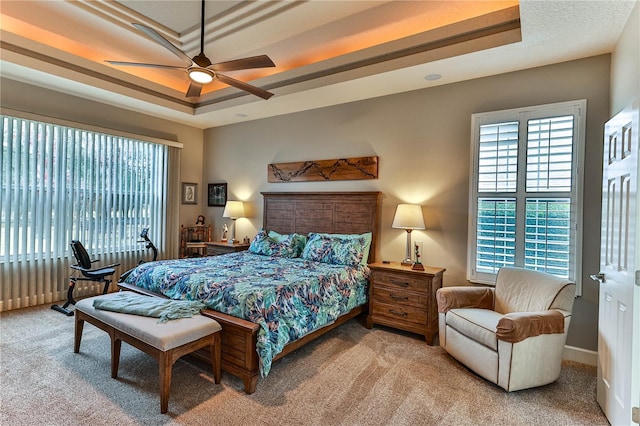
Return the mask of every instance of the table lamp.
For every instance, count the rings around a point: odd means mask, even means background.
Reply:
[[[406,266],[410,266],[413,264],[411,256],[411,232],[416,229],[422,230],[425,229],[425,225],[421,207],[420,205],[406,204],[398,204],[392,225],[392,228],[397,229],[406,229],[407,234],[405,259],[402,261],[402,265]]]
[[[229,235],[228,242],[230,244],[238,243],[238,240],[235,239],[235,225],[236,219],[240,218],[245,216],[245,212],[243,202],[239,201],[227,201],[223,213],[223,218],[232,218],[232,224]]]

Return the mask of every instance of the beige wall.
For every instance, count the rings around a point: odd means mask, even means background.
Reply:
[[[611,58],[611,106],[610,115],[612,116],[619,112],[629,105],[635,99],[640,98],[640,3],[638,1],[625,26]]]
[[[250,201],[251,218],[238,220],[238,236],[253,236],[263,221],[261,191],[296,191],[377,190],[382,192],[381,243],[377,259],[399,260],[404,256],[405,233],[390,228],[396,204],[400,201],[423,204],[427,231],[414,231],[414,239],[425,243],[425,264],[446,267],[445,285],[465,284],[466,265],[471,114],[481,112],[587,98],[586,170],[596,170],[586,176],[584,200],[585,210],[583,225],[586,231],[600,228],[600,174],[602,155],[602,126],[609,114],[609,54],[576,61],[310,111],[206,130],[204,149],[205,165],[203,179],[205,183],[228,182],[229,198]],[[379,180],[361,181],[269,184],[266,179],[268,163],[361,156],[379,155]],[[597,349],[597,286],[584,278],[598,269],[599,233],[585,232],[583,248],[583,296],[577,299],[567,344],[592,350]],[[208,221],[215,223],[217,236],[222,223],[222,208],[205,208]]]
[[[0,103],[3,107],[102,127],[176,141],[182,143],[181,164],[182,181],[198,183],[201,189],[202,168],[203,130],[154,117],[107,105],[81,98],[3,78],[0,82],[1,86]],[[202,209],[202,199],[199,194],[199,205],[180,205],[180,212],[181,222],[191,222],[191,216],[195,224],[195,219]]]

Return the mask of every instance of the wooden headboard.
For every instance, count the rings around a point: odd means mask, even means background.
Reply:
[[[349,234],[360,234],[372,231],[372,243],[369,255],[369,263],[375,262],[379,233],[379,207],[380,192],[371,192],[262,192],[264,200],[263,228],[281,233],[294,233],[307,234],[311,232]]]

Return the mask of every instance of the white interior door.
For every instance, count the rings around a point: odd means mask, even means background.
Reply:
[[[638,100],[605,124],[602,199],[602,226],[600,272],[597,276],[600,280],[597,399],[611,425],[632,425],[632,408],[640,403],[639,387],[640,383],[640,285],[639,271],[640,265],[640,243],[636,242],[640,225],[637,208],[638,204],[639,118]]]

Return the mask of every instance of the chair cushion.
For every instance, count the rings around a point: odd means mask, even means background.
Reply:
[[[502,315],[494,311],[486,309],[481,309],[471,308],[469,309],[453,309],[448,311],[446,315],[446,324],[471,339],[497,352],[498,345],[496,334],[497,325]]]
[[[78,301],[75,305],[77,309],[122,332],[163,351],[166,351],[196,340],[221,330],[219,323],[212,319],[198,314],[190,318],[185,318],[169,321],[165,323],[159,323],[157,318],[140,316],[97,309],[93,308],[93,299],[98,298],[112,297],[118,293],[113,293],[106,295],[96,296]]]

